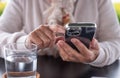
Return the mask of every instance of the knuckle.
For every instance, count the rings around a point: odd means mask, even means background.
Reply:
[[[42,41],[37,44],[39,48],[43,48],[43,42]]]
[[[86,61],[84,60],[86,59],[82,58],[77,59],[80,61],[78,62],[84,63]]]
[[[53,35],[50,39],[52,41],[56,40],[55,39]]]
[[[75,45],[79,45],[79,42],[75,41],[74,43]]]
[[[41,30],[39,29],[37,29],[33,32],[37,33]]]
[[[40,41],[39,40],[38,45],[42,45],[43,43],[44,42]]]
[[[30,33],[29,36],[34,36],[35,34],[34,30],[33,32]]]
[[[49,45],[50,41],[51,40],[47,39],[44,41],[44,45],[47,45],[44,47],[47,47]]]
[[[81,46],[82,51],[86,51],[85,46]]]
[[[44,28],[46,26],[42,25],[38,28]]]
[[[64,61],[67,61],[68,60],[68,56],[65,56],[64,59]]]
[[[44,30],[49,27],[47,26],[43,26],[43,24],[40,28],[42,30]]]
[[[91,56],[90,56],[86,58],[86,62],[88,62],[88,63],[93,61],[93,57]]]
[[[73,53],[69,52],[68,55],[72,57],[73,57]]]

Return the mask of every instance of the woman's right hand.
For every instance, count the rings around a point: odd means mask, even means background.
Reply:
[[[32,31],[32,32],[28,34],[28,36],[26,40],[27,43],[33,43],[37,45],[38,45],[38,49],[42,49],[53,46],[55,43],[55,35],[53,31],[51,30],[49,26],[42,25],[40,26],[36,29]]]

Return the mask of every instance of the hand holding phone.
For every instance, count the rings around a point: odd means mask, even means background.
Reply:
[[[88,49],[90,45],[90,43],[92,40],[96,31],[96,24],[87,22],[82,23],[84,22],[79,22],[81,23],[70,23],[65,26],[65,38],[66,44],[67,42],[70,46],[78,51],[78,50],[71,41],[72,38],[76,38],[80,40]]]

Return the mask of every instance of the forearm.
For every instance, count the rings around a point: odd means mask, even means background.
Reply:
[[[89,64],[94,66],[101,67],[106,65],[110,65],[111,64],[119,58],[120,54],[120,48],[119,50],[120,44],[120,28],[119,23],[116,16],[114,9],[110,0],[98,0],[99,14],[99,18],[98,16],[99,20],[97,25],[98,27],[98,29],[96,35],[99,42],[100,42],[99,44],[100,46],[99,55],[95,61]]]

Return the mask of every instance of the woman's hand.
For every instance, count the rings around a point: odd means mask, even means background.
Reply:
[[[93,39],[90,45],[90,49],[89,49],[81,42],[77,39],[73,38],[72,40],[71,38],[72,43],[76,46],[79,51],[80,52],[78,52],[74,49],[69,46],[69,45],[62,40],[58,41],[57,45],[59,50],[59,54],[64,61],[70,61],[75,62],[88,63],[92,62],[96,59],[99,54],[99,47],[98,43],[96,39]]]
[[[36,29],[34,30],[30,33],[29,33],[27,38],[26,41],[27,45],[29,43],[33,43],[37,45],[38,45],[38,49],[42,49],[54,46],[56,42],[57,44],[57,41],[62,40],[64,40],[63,36],[64,36],[65,31],[64,27],[59,25],[53,26],[42,25],[40,26]]]
[[[53,31],[48,27],[50,26],[46,26],[42,25],[41,26],[31,32],[28,36],[26,40],[27,43],[33,43],[39,46],[37,47],[41,49],[42,49],[53,46],[55,42],[55,35]]]

